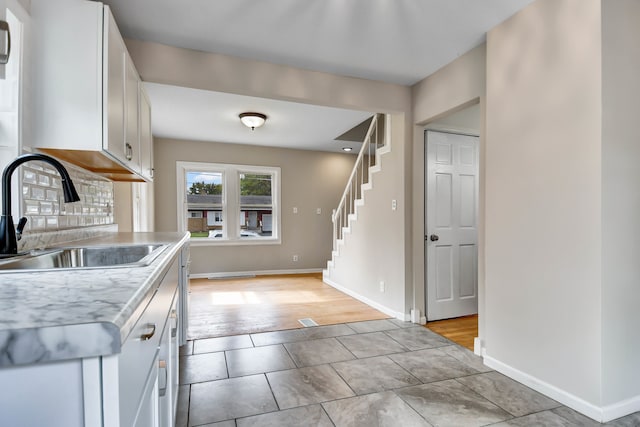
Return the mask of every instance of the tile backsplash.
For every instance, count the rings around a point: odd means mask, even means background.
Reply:
[[[112,182],[69,164],[65,164],[81,200],[78,202],[66,204],[64,200],[60,176],[56,170],[46,163],[40,162],[30,162],[21,166],[22,180],[22,215],[29,219],[24,230],[31,231],[53,231],[101,225],[113,224],[114,188]]]

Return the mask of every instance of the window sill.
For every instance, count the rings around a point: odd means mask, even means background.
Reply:
[[[267,245],[281,245],[281,238],[255,239],[244,239],[232,240],[216,238],[210,238],[212,239],[206,238],[190,238],[190,246],[244,246]]]

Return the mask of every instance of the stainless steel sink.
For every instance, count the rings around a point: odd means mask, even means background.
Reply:
[[[168,245],[164,244],[156,244],[152,245],[133,245],[105,247],[78,247],[54,249],[39,251],[35,251],[9,259],[0,260],[0,270],[48,270],[102,268],[137,267],[149,265]]]

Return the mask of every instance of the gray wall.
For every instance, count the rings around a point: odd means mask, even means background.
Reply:
[[[400,115],[390,115],[390,145],[379,151],[391,150],[380,156],[380,170],[371,174],[371,189],[363,192],[364,205],[356,207],[357,220],[350,223],[350,232],[344,234],[344,244],[339,247],[339,253],[325,278],[328,282],[364,298],[370,304],[389,315],[406,320],[412,306],[406,304],[406,292],[404,284],[404,254],[390,256],[389,249],[403,247],[403,220],[406,204],[403,195],[404,172],[396,166],[401,164],[405,152],[402,142],[404,138],[404,118]],[[391,209],[393,199],[397,202],[396,210]],[[380,290],[380,281],[385,283],[385,291]]]
[[[413,86],[414,129],[413,230],[423,230],[423,125],[459,109],[476,97],[479,101],[481,122],[481,156],[479,286],[480,334],[486,361],[499,370],[595,418],[608,420],[640,409],[640,367],[635,357],[640,351],[640,312],[636,307],[640,297],[640,241],[640,204],[639,133],[636,123],[640,113],[640,46],[640,4],[633,0],[539,0],[489,32],[486,43]],[[420,302],[424,275],[422,234],[414,231],[414,278],[415,300]]]
[[[425,255],[424,244],[425,196],[424,175],[425,171],[424,156],[424,129],[426,125],[436,122],[454,113],[466,110],[473,105],[478,104],[479,125],[480,141],[480,177],[478,223],[478,278],[479,296],[478,300],[479,318],[479,337],[483,338],[484,282],[484,150],[485,145],[484,126],[486,79],[486,47],[484,44],[468,52],[412,87],[413,113],[413,143],[412,152],[413,172],[412,179],[413,187],[411,211],[413,215],[411,239],[413,262],[413,296],[414,306],[425,313]]]
[[[144,81],[290,101],[384,113],[392,113],[398,117],[400,129],[398,138],[394,140],[395,155],[392,160],[385,161],[385,169],[396,175],[395,186],[385,197],[388,205],[392,197],[397,198],[400,206],[404,204],[405,208],[398,209],[399,215],[395,216],[394,230],[398,231],[395,240],[380,243],[378,247],[368,248],[382,254],[388,265],[401,265],[401,268],[387,286],[388,292],[405,296],[405,312],[413,306],[412,275],[411,239],[411,209],[405,207],[411,205],[411,181],[405,177],[411,176],[410,124],[411,108],[411,91],[409,87],[300,69],[257,61],[245,60],[224,55],[201,52],[127,39],[127,47],[141,76]],[[246,246],[243,254],[251,257],[256,268],[273,268],[272,263],[263,263]],[[378,268],[376,259],[367,257],[367,253],[361,253],[363,271]],[[283,263],[290,263],[291,251],[276,256]],[[314,268],[325,267],[316,262],[309,265]],[[163,192],[162,185],[156,188],[157,195]],[[303,258],[296,266],[303,269]],[[344,283],[345,288],[353,287],[353,283]],[[284,200],[285,209],[293,206]],[[306,245],[311,246],[316,243],[307,241]],[[157,202],[158,207],[165,205]],[[300,257],[307,257],[303,252]],[[203,264],[210,261],[203,259]],[[347,183],[344,176],[343,185]]]
[[[603,404],[608,405],[634,397],[640,401],[640,364],[637,359],[640,352],[640,308],[640,237],[640,168],[637,163],[640,158],[640,131],[637,124],[640,117],[640,4],[637,0],[604,0],[602,11],[603,38],[602,65],[603,80],[602,137],[602,314],[603,318],[602,331]]]
[[[197,275],[226,272],[273,271],[326,268],[326,262],[331,257],[332,231],[331,212],[337,205],[355,160],[355,155],[208,142],[199,142],[156,138],[154,162],[156,170],[155,179],[155,219],[157,231],[172,231],[177,229],[176,161],[186,161],[281,167],[282,244],[278,245],[201,246],[191,245],[191,273]],[[294,254],[299,256],[299,262],[291,261]],[[298,208],[298,214],[293,214],[293,206]],[[321,215],[316,214],[316,208],[321,208]]]
[[[543,383],[562,390],[563,397],[576,397],[596,406],[601,405],[601,238],[602,234],[601,199],[601,75],[600,2],[592,0],[541,0],[534,3],[488,33],[487,45],[486,202],[486,354],[512,373],[525,373]]]

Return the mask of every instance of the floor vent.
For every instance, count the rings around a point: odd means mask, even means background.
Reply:
[[[299,319],[298,322],[300,323],[305,327],[309,327],[318,326],[318,325],[313,319],[309,318],[305,318],[303,319]]]

